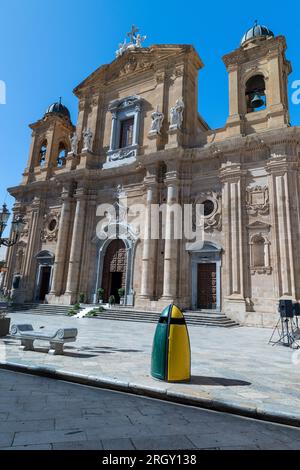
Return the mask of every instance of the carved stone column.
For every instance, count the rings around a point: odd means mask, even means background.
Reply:
[[[82,187],[77,189],[75,194],[76,204],[74,223],[73,227],[71,247],[68,271],[67,282],[65,296],[65,301],[72,303],[77,300],[79,277],[80,263],[82,255],[83,238],[85,227],[86,203],[86,198],[85,189]]]
[[[148,174],[144,180],[147,193],[147,202],[145,220],[144,236],[143,245],[142,266],[141,289],[140,298],[151,300],[154,294],[155,268],[155,252],[157,240],[151,238],[151,222],[159,222],[153,220],[152,204],[155,204],[157,199],[157,182],[156,175],[151,175],[148,170]]]
[[[246,261],[245,231],[244,214],[243,214],[245,186],[245,178],[246,172],[242,170],[239,164],[231,164],[225,165],[221,168],[220,177],[223,184],[223,216],[225,231],[225,268],[223,274],[225,277],[223,284],[225,287],[225,301],[224,310],[230,312],[231,317],[243,321],[246,312],[245,293],[245,273],[244,273]]]
[[[52,283],[50,292],[48,298],[48,300],[52,302],[55,300],[53,297],[61,295],[63,286],[62,284],[63,282],[65,259],[67,250],[68,242],[69,242],[68,237],[70,223],[71,203],[70,192],[70,188],[64,187],[62,193],[62,205],[57,244],[56,248],[55,259],[53,269]]]

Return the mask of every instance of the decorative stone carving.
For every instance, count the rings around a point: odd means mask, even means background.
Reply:
[[[76,132],[74,132],[70,138],[71,148],[71,152],[73,155],[77,155],[78,147],[78,138]]]
[[[173,129],[181,129],[183,121],[183,117],[184,105],[182,99],[177,99],[175,106],[170,108],[170,130]]]
[[[259,214],[260,215],[265,215],[269,213],[269,192],[267,186],[257,186],[253,187],[246,188],[246,209],[249,215],[255,216]]]
[[[43,242],[47,242],[57,241],[58,232],[59,228],[60,212],[58,211],[50,211],[50,213],[49,214],[45,214],[43,218],[43,228],[41,232],[41,241]]]
[[[164,82],[165,78],[165,72],[163,71],[159,72],[157,72],[155,77],[156,79],[157,84],[162,83]]]
[[[115,189],[113,194],[115,199],[116,199],[118,202],[120,198],[126,195],[125,190],[124,192],[123,188],[121,184],[118,184]]]
[[[23,220],[25,224],[25,225],[23,229],[23,230],[20,235],[20,239],[25,238],[27,238],[29,233],[29,217],[23,216]]]
[[[117,58],[123,55],[123,54],[126,50],[127,47],[126,40],[125,38],[123,43],[119,43],[118,49],[116,50],[116,54],[115,52]]]
[[[109,161],[113,162],[118,160],[122,160],[131,157],[135,157],[136,155],[136,149],[128,149],[124,148],[126,149],[120,149],[115,151],[109,155]]]
[[[93,134],[92,132],[88,127],[85,131],[84,129],[83,136],[84,146],[83,150],[87,150],[90,152],[92,152],[93,138]]]
[[[116,56],[117,58],[122,56],[127,50],[133,50],[138,49],[142,47],[142,43],[146,40],[146,36],[142,36],[137,32],[140,30],[133,25],[131,30],[127,35],[130,40],[128,44],[126,39],[125,37],[124,42],[119,44],[119,47],[116,52]]]
[[[200,194],[193,203],[194,207],[193,214],[193,229],[195,230],[196,225],[196,221],[195,212],[197,204],[204,204],[204,229],[206,232],[210,232],[216,229],[220,231],[222,228],[222,208],[221,193],[213,191],[207,191]],[[207,214],[205,214],[206,206],[211,201],[211,207]]]
[[[149,133],[151,135],[159,134],[160,136],[160,133],[164,118],[164,113],[158,111],[158,105],[156,111],[151,114],[152,121],[151,123],[151,127]]]

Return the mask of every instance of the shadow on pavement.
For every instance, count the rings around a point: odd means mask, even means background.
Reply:
[[[197,376],[192,376],[191,379],[190,384],[201,385],[222,386],[250,386],[251,384],[250,382],[234,379],[228,379],[220,377]]]

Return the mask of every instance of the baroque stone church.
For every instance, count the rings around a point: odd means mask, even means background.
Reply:
[[[99,68],[73,90],[79,102],[76,126],[72,123],[68,109],[60,102],[52,104],[41,119],[31,125],[32,141],[22,183],[8,190],[15,199],[14,212],[25,217],[26,226],[17,244],[8,250],[5,287],[17,302],[46,302],[52,304],[73,304],[81,293],[87,303],[96,303],[99,288],[104,288],[104,302],[113,294],[119,302],[118,289],[125,288],[124,304],[132,308],[159,311],[171,301],[186,309],[225,313],[242,324],[255,325],[273,325],[277,317],[277,301],[282,298],[300,300],[300,245],[299,154],[300,128],[290,126],[287,85],[291,66],[285,55],[286,43],[284,36],[276,36],[266,27],[255,24],[244,36],[238,48],[223,57],[229,79],[229,115],[223,128],[211,129],[198,112],[198,72],[204,65],[193,46],[164,44],[144,47],[144,38],[133,28],[128,42],[119,45],[115,60]],[[95,235],[100,218],[96,209],[101,203],[120,207],[125,195],[128,207],[141,202],[146,207],[141,230],[147,233],[152,229],[148,209],[151,204],[203,204],[205,241],[200,248],[183,240],[170,238],[144,239],[128,220],[126,227],[119,213],[107,223],[117,228],[117,236],[101,239]],[[164,223],[167,231],[172,223],[172,212],[166,210]]]

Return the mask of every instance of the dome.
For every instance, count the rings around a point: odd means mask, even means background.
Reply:
[[[61,115],[66,117],[70,119],[70,113],[66,106],[62,105],[61,100],[58,102],[56,102],[50,105],[47,109],[45,114],[52,113],[60,114]]]
[[[244,35],[241,41],[241,45],[251,40],[254,40],[258,38],[267,38],[274,37],[274,33],[265,26],[261,25],[258,25],[256,21],[253,27],[248,30]]]

